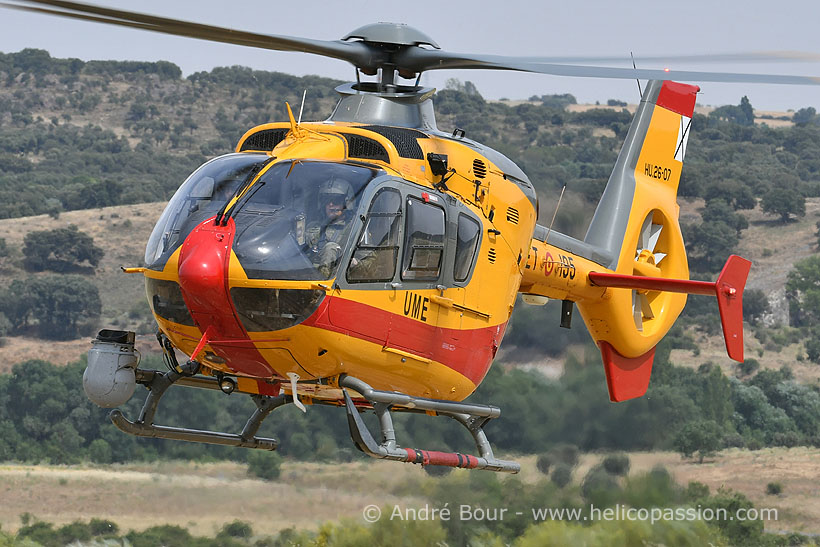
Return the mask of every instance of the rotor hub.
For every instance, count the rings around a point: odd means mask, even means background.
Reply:
[[[405,24],[399,23],[380,22],[362,26],[344,36],[341,40],[346,41],[358,39],[365,42],[396,45],[403,46],[418,46],[427,45],[439,50],[440,48],[437,43],[426,34],[415,28]]]

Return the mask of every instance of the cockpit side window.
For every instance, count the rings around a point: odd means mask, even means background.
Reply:
[[[478,222],[472,218],[464,214],[459,214],[458,223],[456,250],[453,275],[456,282],[465,282],[469,276],[474,260],[480,237],[481,230]]]
[[[347,271],[347,281],[351,283],[374,282],[384,282],[391,281],[395,274],[396,265],[399,246],[399,237],[401,210],[401,194],[395,189],[386,188],[379,191],[374,198]]]
[[[416,280],[433,281],[439,279],[444,251],[445,227],[445,213],[443,209],[413,197],[408,197],[406,204],[407,215],[402,273],[402,280]]]

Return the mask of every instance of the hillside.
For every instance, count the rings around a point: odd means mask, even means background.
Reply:
[[[106,250],[104,259],[92,277],[102,296],[101,325],[134,329],[144,334],[143,350],[152,347],[151,327],[139,277],[119,274],[119,266],[139,265],[147,236],[164,203],[192,169],[208,158],[231,150],[240,136],[253,125],[285,117],[285,100],[296,106],[306,88],[305,119],[324,119],[332,109],[337,81],[231,67],[181,77],[179,68],[168,62],[151,63],[55,59],[40,49],[0,55],[0,219],[0,224],[11,255],[0,259],[0,272],[5,282],[30,275],[21,269],[20,243],[27,232],[76,224]],[[734,251],[754,260],[748,288],[763,290],[773,310],[762,321],[771,328],[788,323],[783,284],[794,262],[815,253],[814,230],[820,204],[820,119],[809,108],[793,113],[754,112],[749,104],[709,109],[699,107],[693,121],[680,193],[681,214],[694,278],[714,279],[715,267]],[[527,101],[486,102],[472,83],[453,81],[435,95],[438,124],[444,132],[461,127],[471,137],[504,152],[527,172],[539,192],[541,223],[550,223],[561,187],[569,188],[555,219],[555,229],[582,238],[627,130],[634,106],[577,105],[572,95],[547,95]],[[539,361],[543,348],[528,351],[527,321],[550,325],[549,337],[540,333],[535,339],[560,341],[555,357],[564,345],[584,341],[584,335],[557,333],[557,316],[548,308],[527,312],[525,321],[513,322],[505,347],[507,359]],[[87,340],[41,344],[18,331],[0,351],[2,370],[23,359],[36,356],[66,363],[85,351]],[[795,344],[758,342],[747,331],[750,351],[766,368],[795,363],[802,350]],[[720,343],[690,327],[702,351],[674,350],[694,367],[709,359],[730,371],[732,365],[719,354]],[[761,210],[768,196],[786,193],[805,204],[805,215],[785,213],[790,222],[778,220],[778,213]],[[815,379],[814,366],[797,364],[800,378]]]
[[[99,267],[88,278],[99,288],[103,305],[99,326],[139,331],[139,350],[153,353],[157,348],[141,276],[124,274],[120,268],[141,264],[145,243],[165,203],[145,203],[61,213],[58,218],[42,215],[12,219],[0,219],[0,233],[4,233],[13,254],[0,263],[0,274],[7,280],[30,275],[21,268],[22,255],[20,251],[25,234],[34,230],[47,230],[72,224],[94,237],[96,244],[104,249],[105,255]],[[816,252],[815,224],[820,218],[820,198],[808,198],[806,206],[806,216],[786,225],[770,219],[757,208],[744,213],[751,224],[744,234],[738,252],[753,261],[747,288],[764,290],[770,297],[774,310],[769,319],[774,323],[782,324],[789,318],[784,296],[787,275],[795,262]],[[15,364],[35,357],[60,364],[74,361],[87,351],[89,338],[73,341],[44,343],[36,338],[12,335],[0,349],[0,372],[8,371]],[[820,367],[811,363],[797,361],[796,356],[803,351],[798,343],[773,352],[757,339],[748,327],[745,334],[747,355],[760,361],[762,367],[777,369],[784,365],[792,366],[798,379],[812,383],[820,379]],[[726,357],[722,337],[693,331],[700,349],[697,356],[689,350],[673,350],[675,363],[696,367],[707,361],[717,363],[730,375],[735,375],[734,364]],[[526,364],[546,372],[560,370],[563,358],[552,359],[536,352],[535,356],[506,342],[501,357],[504,362]],[[697,210],[703,205],[702,201],[681,199],[681,221],[690,222],[699,217]],[[559,333],[556,320],[546,322],[546,329]],[[584,329],[579,321],[574,328]],[[518,305],[515,314],[525,306]]]
[[[244,465],[229,462],[209,463],[175,462],[105,466],[53,466],[1,465],[0,527],[5,531],[17,530],[23,513],[60,525],[80,519],[101,518],[112,520],[122,528],[140,530],[163,523],[181,525],[197,535],[214,535],[223,524],[238,519],[251,523],[258,534],[275,534],[283,528],[315,529],[325,521],[342,519],[361,520],[362,509],[370,504],[419,508],[431,502],[427,496],[438,479],[427,476],[419,466],[367,461],[337,464],[285,462],[280,480],[270,483],[247,476]],[[723,487],[744,493],[759,508],[776,508],[779,518],[764,523],[768,532],[820,534],[820,510],[814,489],[820,476],[813,462],[820,454],[818,449],[797,448],[793,449],[767,449],[755,452],[727,450],[701,464],[681,459],[679,455],[667,452],[630,454],[632,478],[662,464],[680,485],[694,480],[707,485],[713,493]],[[514,478],[500,477],[501,481],[513,480],[530,486],[545,478],[536,469],[534,457],[522,458],[522,474]],[[573,474],[577,482],[603,457],[596,454],[584,454]],[[776,481],[784,486],[781,496],[766,495],[765,484]],[[465,479],[472,472],[458,470],[452,473]],[[168,509],[186,507],[184,516]],[[500,499],[495,506],[506,507]],[[479,485],[493,481],[488,477]]]

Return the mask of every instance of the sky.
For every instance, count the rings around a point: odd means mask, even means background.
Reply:
[[[418,0],[402,2],[375,0],[277,2],[273,1],[157,0],[97,0],[97,4],[241,30],[334,40],[365,24],[383,21],[406,23],[424,32],[447,51],[526,56],[636,55],[639,68],[664,68],[665,64],[640,62],[640,56],[704,54],[791,50],[820,54],[820,3],[815,0],[743,1],[694,0],[673,2],[654,0],[548,2],[532,0]],[[82,59],[167,60],[179,65],[185,75],[219,66],[240,65],[298,75],[315,74],[349,81],[355,78],[354,68],[348,63],[307,54],[278,52],[222,44],[0,9],[0,51],[8,53],[27,48],[47,49],[54,57],[76,57]],[[636,81],[562,77],[484,70],[443,70],[424,73],[422,84],[442,89],[449,77],[473,82],[486,99],[525,99],[533,95],[572,93],[581,102],[604,102],[612,98],[634,103],[639,99]],[[702,83],[698,102],[705,105],[738,104],[744,94],[758,110],[786,110],[812,106],[820,111],[820,86]],[[809,75],[820,76],[820,62],[804,63],[667,64],[672,69]]]

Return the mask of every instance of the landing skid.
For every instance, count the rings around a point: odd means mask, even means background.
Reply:
[[[495,459],[483,428],[489,420],[500,415],[500,410],[496,407],[413,397],[402,393],[375,390],[363,381],[349,376],[341,376],[338,381],[343,393],[351,436],[355,444],[362,452],[374,458],[419,464],[519,473],[519,463]],[[268,450],[276,450],[278,443],[275,439],[255,436],[263,421],[275,409],[294,402],[292,395],[269,396],[249,394],[257,407],[239,434],[157,425],[153,423],[160,400],[172,385],[221,390],[218,379],[195,375],[199,367],[196,362],[190,361],[168,372],[136,369],[136,380],[149,391],[137,421],[129,421],[119,409],[112,410],[109,417],[121,431],[135,436]],[[479,456],[398,447],[390,410],[405,411],[447,416],[462,424],[470,433],[475,441]],[[377,443],[363,422],[360,411],[372,409],[378,415],[382,440]],[[314,399],[314,403],[339,406],[340,401]]]
[[[149,391],[138,419],[133,422],[127,419],[119,409],[113,410],[108,414],[114,425],[124,432],[135,436],[166,439],[276,451],[278,442],[274,439],[255,436],[264,419],[275,409],[293,401],[290,396],[282,395],[274,397],[258,395],[250,395],[257,408],[248,420],[241,433],[235,434],[157,425],[152,424],[160,400],[171,385],[183,385],[191,387],[220,390],[218,380],[209,378],[192,376],[199,364],[190,361],[179,368],[181,372],[173,370],[168,372],[136,370],[137,382],[145,386]]]
[[[413,397],[400,393],[375,390],[362,381],[346,375],[339,382],[341,386],[358,391],[371,406],[378,417],[381,431],[381,442],[377,443],[364,423],[357,407],[347,390],[343,391],[351,435],[357,447],[370,457],[418,464],[489,470],[498,472],[517,473],[521,470],[517,462],[496,459],[483,428],[489,420],[500,415],[500,409],[492,406],[467,404]],[[464,426],[472,435],[480,456],[405,448],[400,448],[397,443],[390,410],[393,405],[402,405],[414,411],[432,412],[452,418]]]

